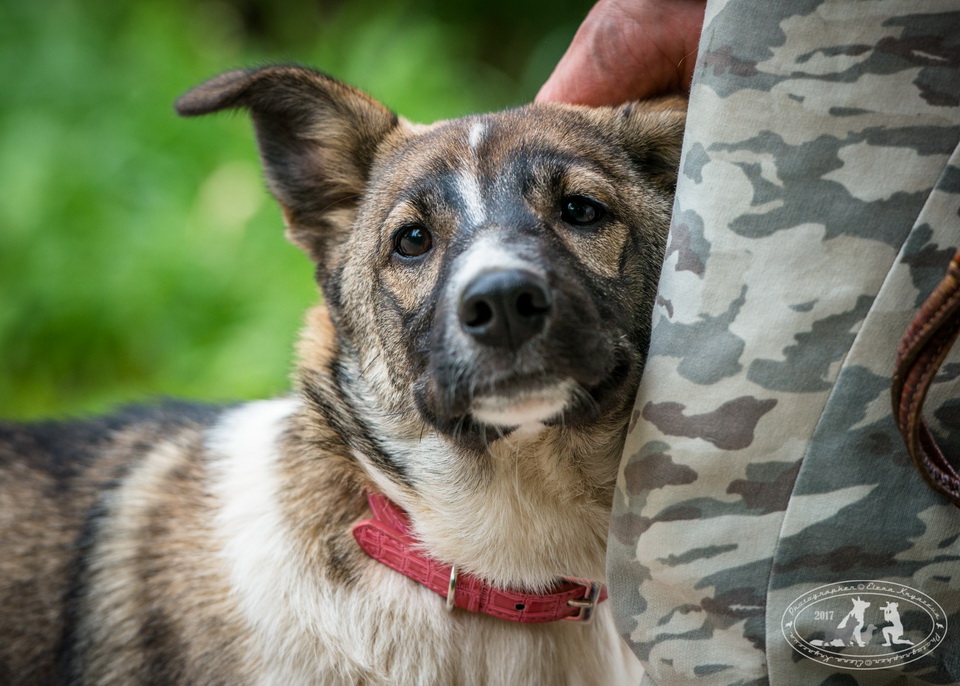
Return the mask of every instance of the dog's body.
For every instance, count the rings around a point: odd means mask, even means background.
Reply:
[[[614,630],[608,603],[600,603],[593,622],[518,623],[446,606],[442,597],[366,555],[354,539],[351,527],[370,516],[364,493],[378,490],[406,511],[418,541],[428,555],[499,587],[540,591],[566,576],[602,581],[607,522],[623,438],[646,347],[652,299],[662,253],[682,127],[682,112],[670,107],[606,109],[537,106],[421,127],[408,124],[363,94],[314,72],[292,66],[225,74],[189,93],[177,106],[186,115],[242,106],[252,113],[271,190],[283,207],[290,235],[314,259],[326,306],[310,312],[301,349],[297,392],[289,398],[218,408],[170,404],[89,422],[0,426],[0,683],[167,684],[543,684],[636,683],[641,670]]]

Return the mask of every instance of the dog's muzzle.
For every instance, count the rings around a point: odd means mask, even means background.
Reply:
[[[458,308],[458,316],[461,329],[474,340],[484,346],[509,349],[515,353],[525,343],[535,337],[543,331],[552,309],[553,299],[549,285],[539,276],[529,271],[518,269],[501,269],[481,273],[466,285],[461,295]]]

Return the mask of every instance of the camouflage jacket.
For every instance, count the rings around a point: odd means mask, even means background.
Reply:
[[[927,486],[913,466],[891,416],[890,385],[896,347],[916,310],[943,275],[960,239],[960,5],[956,1],[720,0],[709,3],[694,82],[673,220],[655,312],[650,355],[631,425],[616,495],[608,556],[610,587],[621,632],[645,664],[647,684],[960,684],[960,510]],[[927,421],[955,461],[960,461],[960,354],[955,350],[945,363],[927,401]]]

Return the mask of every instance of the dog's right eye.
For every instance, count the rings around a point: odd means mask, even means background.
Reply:
[[[404,257],[418,257],[428,252],[432,247],[432,236],[426,228],[418,224],[412,224],[401,227],[395,235],[394,240],[394,248],[396,253]]]

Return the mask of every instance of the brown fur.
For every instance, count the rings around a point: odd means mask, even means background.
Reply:
[[[290,238],[314,260],[326,303],[307,314],[294,399],[212,409],[172,404],[85,423],[0,426],[0,683],[163,684],[328,683],[604,683],[635,670],[613,630],[607,605],[589,627],[564,622],[530,626],[443,608],[443,599],[367,557],[354,542],[350,526],[368,516],[364,490],[380,489],[409,511],[414,530],[432,556],[500,585],[539,590],[563,575],[602,580],[607,521],[624,431],[645,355],[652,303],[670,208],[684,115],[676,102],[597,109],[544,105],[425,126],[408,124],[370,97],[319,73],[294,66],[224,73],[179,100],[180,113],[192,115],[240,107],[253,118],[270,189],[282,207]],[[526,317],[538,327],[524,342],[474,337],[461,310],[467,291],[492,270],[520,274],[543,290],[550,306]],[[398,239],[412,225],[430,232],[432,249],[414,257],[398,253]],[[580,227],[564,212],[571,198],[600,203],[602,219]]]

